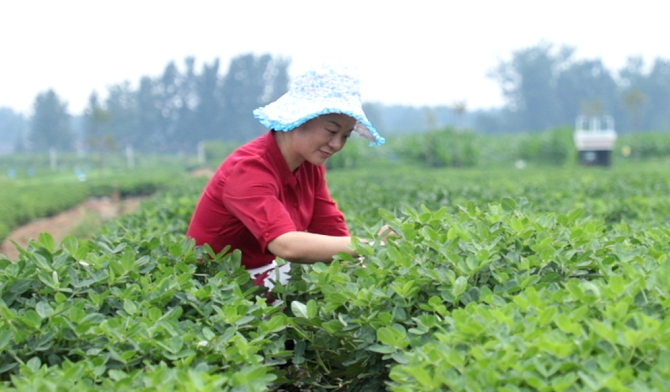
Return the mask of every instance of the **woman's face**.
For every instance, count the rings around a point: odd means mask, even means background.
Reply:
[[[290,133],[294,133],[292,143],[297,160],[307,161],[316,165],[321,165],[325,163],[328,158],[342,149],[350,136],[356,123],[355,119],[349,116],[337,113],[323,115],[308,121]]]

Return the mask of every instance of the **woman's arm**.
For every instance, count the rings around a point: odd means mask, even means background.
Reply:
[[[346,252],[357,258],[358,255],[352,248],[351,236],[333,236],[304,232],[292,231],[280,235],[268,243],[267,249],[276,256],[291,262],[307,264],[318,262],[330,262],[335,255],[340,252]],[[386,241],[387,237],[397,235],[387,225],[383,225],[378,232],[378,240]],[[368,239],[362,238],[358,240],[362,243],[370,243]]]
[[[357,257],[356,253],[351,248],[351,237],[345,236],[330,236],[305,232],[293,231],[282,234],[268,243],[268,250],[275,255],[291,262],[301,263],[330,262],[335,255],[340,252],[346,252]]]

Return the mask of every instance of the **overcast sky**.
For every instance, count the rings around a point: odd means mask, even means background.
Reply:
[[[223,0],[215,1],[123,0],[105,1],[83,0],[9,0],[0,2],[0,107],[9,107],[29,115],[36,95],[51,88],[66,102],[72,115],[80,113],[93,89],[104,97],[109,86],[128,80],[135,85],[142,75],[159,76],[170,60],[181,66],[185,57],[194,56],[198,66],[219,57],[224,74],[232,57],[250,52],[289,56],[292,60],[291,73],[312,62],[331,59],[351,62],[360,68],[363,80],[362,100],[394,104],[423,105],[449,105],[465,99],[468,109],[496,107],[503,104],[499,86],[485,74],[502,60],[509,60],[513,51],[536,45],[542,41],[575,47],[577,59],[599,58],[613,71],[622,67],[629,56],[640,55],[649,63],[657,58],[670,59],[666,12],[660,1],[643,0],[629,1],[584,0],[542,1],[537,0],[399,1],[341,0],[327,2],[314,0]]]

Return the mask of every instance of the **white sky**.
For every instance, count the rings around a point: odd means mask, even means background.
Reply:
[[[662,1],[641,0],[629,1],[581,0],[546,1],[535,0],[395,1],[346,0],[329,1],[285,0],[190,0],[186,1],[130,0],[99,1],[93,0],[3,0],[0,4],[0,107],[6,106],[29,115],[36,95],[51,88],[67,102],[71,114],[81,113],[93,89],[104,97],[109,86],[128,80],[135,85],[141,76],[158,76],[172,59],[181,67],[184,57],[194,56],[198,67],[219,57],[224,74],[232,57],[250,52],[289,56],[292,60],[291,73],[309,63],[326,59],[344,60],[355,64],[361,69],[363,100],[394,104],[423,105],[447,105],[465,99],[468,109],[495,107],[503,104],[498,84],[485,74],[502,59],[508,60],[514,50],[535,46],[543,40],[557,46],[566,44],[577,48],[576,59],[600,58],[611,71],[618,70],[629,56],[641,54],[648,63],[657,58],[670,59],[666,11]]]

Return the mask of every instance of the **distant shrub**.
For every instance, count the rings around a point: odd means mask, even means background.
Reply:
[[[480,150],[477,145],[476,134],[469,131],[458,131],[451,127],[442,129],[404,137],[395,144],[395,153],[401,158],[430,167],[475,167],[479,162]]]
[[[567,127],[563,127],[543,132],[528,134],[523,137],[519,144],[517,153],[518,158],[533,162],[554,165],[563,165],[576,158],[577,151],[573,139],[573,130]]]
[[[224,142],[222,141],[213,140],[204,142],[204,149],[205,159],[208,165],[212,165],[216,166],[220,163],[238,147],[239,147],[239,143]]]
[[[657,132],[631,133],[620,136],[617,143],[619,147],[615,153],[622,156],[640,159],[649,159],[670,157],[670,132],[667,131],[663,132]]]

